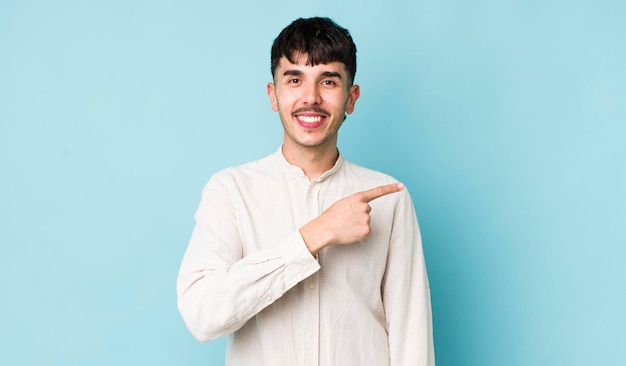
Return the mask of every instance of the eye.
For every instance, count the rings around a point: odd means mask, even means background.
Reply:
[[[300,80],[296,78],[291,78],[293,79],[289,79],[288,82],[290,84],[297,84],[301,81]]]
[[[336,82],[332,80],[324,80],[323,82],[322,80],[322,85],[332,86],[336,85]]]

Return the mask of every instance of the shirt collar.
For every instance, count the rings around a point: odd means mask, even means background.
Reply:
[[[282,144],[274,154],[276,161],[286,170],[290,173],[300,178],[304,178],[308,180],[308,178],[304,172],[301,168],[288,162],[284,156],[282,152]],[[334,175],[342,166],[345,160],[339,151],[338,157],[333,167],[318,177],[318,178],[312,181],[316,182],[320,182],[325,180]]]

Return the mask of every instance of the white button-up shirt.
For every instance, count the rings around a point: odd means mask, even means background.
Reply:
[[[391,177],[353,164],[339,157],[334,167],[311,182],[300,168],[289,164],[280,151],[266,158],[215,174],[206,185],[196,215],[196,225],[181,265],[177,285],[179,309],[191,333],[202,342],[229,334],[226,364],[232,366],[279,366],[434,365],[430,296],[420,234],[412,202],[406,190],[379,198],[371,202],[371,235],[355,244],[326,247],[315,257],[309,252],[298,229],[319,215],[336,201],[357,192],[395,182]]]

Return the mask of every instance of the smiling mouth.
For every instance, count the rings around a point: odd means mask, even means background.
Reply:
[[[297,118],[301,121],[305,123],[308,123],[313,124],[321,122],[321,121],[323,118],[323,116],[318,115],[314,116],[298,115]]]
[[[310,130],[315,129],[320,127],[324,124],[327,117],[328,117],[328,113],[320,108],[304,108],[294,111],[293,115],[294,115],[296,121],[302,128]]]
[[[319,127],[322,126],[326,117],[322,115],[297,115],[295,116],[297,121],[300,126],[306,129],[314,129]]]
[[[297,123],[302,127],[309,130],[318,128],[323,125],[330,114],[329,112],[317,106],[308,106],[310,107],[301,108],[294,111],[293,115]]]

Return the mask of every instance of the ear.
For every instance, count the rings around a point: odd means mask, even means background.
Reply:
[[[350,88],[349,94],[345,110],[347,114],[351,114],[354,110],[355,106],[355,104],[360,95],[360,89],[359,85],[354,84]]]
[[[267,86],[267,94],[270,99],[271,103],[271,107],[274,112],[278,112],[278,103],[276,98],[275,87],[274,83],[268,83]]]

